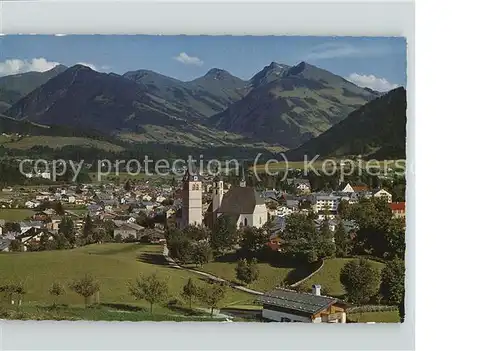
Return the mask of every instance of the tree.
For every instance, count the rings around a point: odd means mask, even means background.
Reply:
[[[393,305],[397,305],[404,299],[405,287],[405,266],[404,261],[397,259],[387,263],[382,271],[380,289],[380,293],[384,301],[389,304]]]
[[[193,282],[191,278],[190,277],[187,283],[183,288],[183,291],[182,295],[189,300],[189,307],[192,311],[192,299],[198,295],[198,288]]]
[[[398,312],[400,319],[400,323],[403,323],[405,318],[405,307],[404,294],[403,297],[398,305]]]
[[[380,274],[378,269],[372,266],[368,260],[364,259],[360,259],[358,260],[352,260],[345,264],[340,273],[340,281],[343,286],[349,300],[356,304],[360,304],[368,302],[370,298],[376,294],[379,288],[380,282]]]
[[[347,218],[349,215],[349,209],[350,211],[349,202],[346,200],[341,200],[337,208],[337,214],[338,214],[340,218]]]
[[[211,234],[211,238],[210,243],[213,249],[217,254],[221,254],[229,250],[233,249],[238,240],[238,236],[235,219],[230,216],[222,215],[217,219],[215,227]]]
[[[0,291],[8,296],[9,300],[10,303],[14,304],[15,300],[14,299],[16,296],[17,300],[17,305],[18,309],[21,306],[22,302],[22,296],[24,296],[27,292],[23,284],[19,282],[13,282],[15,283],[11,283],[1,286],[0,287]]]
[[[245,227],[242,232],[241,251],[248,256],[255,256],[264,249],[269,241],[269,236],[266,232],[264,228]]]
[[[258,279],[259,273],[259,269],[255,257],[250,263],[245,259],[239,260],[236,269],[235,267],[236,275],[237,279],[246,283],[250,283]]]
[[[62,216],[65,214],[65,211],[61,202],[59,201],[55,201],[53,205],[53,208],[57,215]]]
[[[114,238],[114,241],[118,243],[119,243],[123,242],[123,238],[121,234],[117,234]]]
[[[209,231],[205,228],[200,226],[190,225],[189,225],[182,230],[183,235],[189,239],[197,241],[208,239],[210,235]]]
[[[226,286],[216,283],[208,285],[200,291],[199,296],[200,300],[207,304],[211,309],[211,317],[213,317],[214,310],[222,300],[225,296],[226,292]]]
[[[212,250],[210,244],[205,241],[201,241],[193,244],[192,259],[196,264],[201,266],[211,261],[213,256]]]
[[[150,305],[150,313],[153,314],[153,305],[160,302],[164,301],[167,297],[168,291],[168,286],[166,281],[162,281],[157,277],[156,272],[148,276],[141,275],[136,279],[135,283],[129,285],[130,294],[138,300],[143,300],[147,301]]]
[[[350,244],[350,240],[346,232],[345,227],[342,220],[341,220],[336,227],[334,233],[334,238],[336,250],[336,256],[339,257],[344,257],[350,254],[351,249]]]
[[[54,250],[56,248],[56,244],[54,239],[52,235],[51,236],[48,232],[44,232],[41,236],[39,242],[38,249],[42,251]]]
[[[95,294],[100,290],[100,284],[93,276],[89,274],[85,274],[84,277],[74,281],[70,284],[70,289],[83,297],[84,301],[85,307],[87,307],[89,303],[89,298]]]
[[[131,181],[127,179],[127,180],[124,185],[124,190],[128,192],[130,192],[132,188],[130,182]]]
[[[383,256],[391,259],[396,258],[400,259],[404,259],[405,251],[405,220],[402,218],[393,218],[390,222],[386,231],[385,237],[387,244],[387,249]]]
[[[15,233],[21,232],[20,223],[16,222],[6,222],[4,226],[5,231],[8,232],[17,232]]]
[[[18,252],[22,251],[22,245],[20,240],[16,239],[13,239],[9,244],[9,251],[14,252]]]
[[[86,245],[87,244],[93,242],[93,223],[89,213],[87,214],[82,230],[82,237]]]
[[[59,225],[59,233],[63,235],[71,246],[74,246],[76,242],[75,231],[74,223],[72,219],[68,216],[64,216],[61,220],[61,222]]]
[[[49,294],[53,296],[54,296],[54,300],[53,304],[54,308],[57,304],[57,301],[59,297],[65,293],[65,291],[63,285],[58,282],[54,282],[51,286],[49,290]]]
[[[187,263],[192,262],[193,258],[194,246],[192,242],[188,238],[181,236],[182,237],[177,237],[168,242],[169,254],[171,257],[183,264]]]

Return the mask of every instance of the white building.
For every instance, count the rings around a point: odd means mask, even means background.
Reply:
[[[380,198],[384,198],[386,199],[388,203],[392,203],[392,196],[390,193],[383,189],[381,189],[373,194],[373,197]]]
[[[207,210],[205,217],[205,224],[210,228],[214,227],[218,217],[223,215],[233,217],[238,228],[246,226],[251,226],[259,228],[263,226],[268,221],[268,211],[263,198],[251,187],[247,187],[244,180],[240,181],[240,186],[233,186],[226,193],[224,190],[224,185],[223,181],[216,178],[212,188],[212,201]]]
[[[183,179],[182,200],[182,210],[181,220],[178,226],[182,229],[190,225],[202,225],[203,221],[202,210],[202,180],[200,175],[195,170],[191,169],[193,167],[188,167]]]

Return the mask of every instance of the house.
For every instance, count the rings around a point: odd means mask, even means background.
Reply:
[[[355,192],[355,191],[352,186],[348,183],[343,187],[344,188],[340,191],[343,193],[351,193]]]
[[[38,201],[33,201],[29,200],[27,201],[26,201],[24,205],[28,208],[31,209],[38,207],[41,203]]]
[[[287,216],[293,213],[293,210],[285,206],[278,206],[276,210],[275,215],[279,217]]]
[[[391,209],[394,218],[401,218],[405,217],[406,210],[405,206],[405,202],[393,202],[389,204],[389,206]]]
[[[312,190],[311,189],[310,183],[308,179],[287,179],[287,183],[293,185],[296,190],[300,193],[308,193]]]
[[[123,239],[131,237],[138,239],[142,236],[142,233],[144,229],[145,228],[135,223],[124,222],[117,224],[118,221],[115,221],[115,225],[118,227],[114,229],[113,233],[113,237],[115,237],[116,238],[119,234]]]
[[[31,228],[40,229],[43,227],[43,223],[40,221],[30,221],[26,222],[22,221],[24,222],[20,222],[21,233],[24,233],[31,229]]]
[[[335,298],[325,296],[321,296],[321,285],[313,285],[312,289],[312,293],[301,293],[291,290],[279,289],[275,289],[262,295],[258,299],[263,305],[262,314],[262,318],[266,320],[278,322],[328,323],[346,323],[346,309],[347,305],[343,302]]]
[[[317,193],[310,196],[311,205],[312,209],[315,213],[324,212],[326,211],[332,213],[336,213],[339,205],[342,200],[346,201],[351,202],[352,200],[351,196],[345,193],[345,195],[333,194]]]
[[[10,242],[13,240],[0,238],[0,252],[9,252]]]
[[[374,192],[373,197],[378,198],[384,198],[388,203],[392,203],[392,196],[390,193],[383,189],[377,190],[379,191]]]

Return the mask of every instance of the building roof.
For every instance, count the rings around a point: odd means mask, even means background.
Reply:
[[[405,202],[393,202],[389,204],[389,208],[390,207],[392,211],[405,211]]]
[[[361,186],[352,186],[352,189],[356,192],[365,192],[369,190],[369,188],[368,187],[364,185],[359,185]]]
[[[250,214],[254,212],[256,205],[265,205],[264,199],[258,195],[254,188],[250,187],[239,187],[235,186],[230,188],[230,189],[223,197],[222,203],[220,207],[217,212],[225,214]]]
[[[336,303],[338,300],[334,298],[323,296],[319,296],[307,293],[299,293],[294,291],[281,289],[275,289],[259,297],[259,301],[265,304],[312,314],[316,313],[327,308],[332,304]]]

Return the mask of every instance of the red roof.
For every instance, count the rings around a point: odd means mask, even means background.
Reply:
[[[369,190],[367,186],[352,186],[352,189],[356,192],[368,191]]]
[[[390,203],[389,205],[392,211],[405,211],[405,202],[392,202],[394,203]]]

